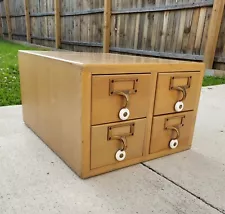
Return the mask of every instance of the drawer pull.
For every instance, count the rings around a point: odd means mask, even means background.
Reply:
[[[186,98],[187,95],[186,88],[185,88],[181,86],[177,87],[175,87],[174,90],[178,90],[178,91],[182,92],[182,97],[179,101],[175,103],[175,110],[176,112],[180,112],[182,111],[184,107],[184,103],[183,102]]]
[[[172,149],[174,149],[178,147],[179,143],[178,138],[179,140],[180,134],[179,129],[175,127],[168,127],[168,129],[169,129],[176,133],[176,137],[172,138],[169,143],[169,147]]]
[[[125,99],[125,103],[121,109],[120,110],[118,115],[120,119],[124,121],[128,119],[130,115],[130,112],[128,108],[129,106],[130,97],[128,97],[132,94],[136,94],[137,93],[137,89],[138,79],[112,79],[114,80],[110,80],[109,95],[117,95],[121,96]],[[116,84],[123,84],[127,82],[132,84],[131,85],[130,89],[122,90],[116,90]]]
[[[123,96],[125,99],[125,103],[122,109],[120,109],[119,114],[119,118],[124,121],[125,120],[127,120],[129,118],[130,114],[130,112],[128,108],[129,104],[129,95],[126,93],[122,91],[118,91],[114,93],[121,96]]]
[[[176,112],[180,112],[184,109],[184,105],[183,101],[185,100],[187,96],[187,92],[186,90],[188,87],[189,89],[191,85],[191,81],[192,77],[190,76],[188,77],[172,77],[170,81],[170,90],[177,90],[177,91],[182,93],[182,98],[177,101],[174,106],[174,108]],[[174,86],[175,84],[175,80],[177,79],[187,79],[187,81],[185,85],[181,86]]]
[[[122,148],[117,151],[115,156],[117,161],[122,161],[124,160],[126,156],[127,142],[126,138],[125,137],[115,136],[114,139],[118,139],[120,140],[122,144]]]
[[[116,152],[115,157],[117,161],[123,161],[126,157],[126,151],[128,146],[127,145],[127,137],[135,135],[134,134],[134,128],[135,124],[134,123],[130,123],[130,124],[123,125],[119,125],[113,126],[108,127],[108,135],[107,139],[110,140],[119,140],[121,144],[121,148]],[[124,133],[117,134],[113,134],[113,130],[122,127],[126,127],[126,125],[129,129],[129,131]]]

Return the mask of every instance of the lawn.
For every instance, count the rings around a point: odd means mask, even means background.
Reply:
[[[16,44],[1,40],[1,37],[0,40],[0,106],[13,105],[21,104],[20,93],[20,85],[18,67],[18,57],[17,59],[18,50],[38,50],[38,48],[31,47],[24,45]]]
[[[0,40],[0,106],[13,105],[21,104],[20,93],[20,85],[18,67],[18,57],[17,59],[18,50],[38,50],[38,48],[31,47],[24,45],[16,44],[1,40],[1,37]],[[221,84],[225,84],[225,77],[221,78],[219,77],[205,77],[203,82],[203,86],[216,85]]]

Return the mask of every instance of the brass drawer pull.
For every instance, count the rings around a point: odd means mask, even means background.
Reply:
[[[121,141],[122,145],[122,148],[117,151],[115,155],[116,160],[119,161],[123,161],[126,157],[127,142],[126,138],[124,137],[119,137],[117,138]]]
[[[121,120],[123,120],[123,121],[128,119],[130,115],[130,112],[128,108],[129,106],[129,95],[137,93],[137,87],[138,79],[113,79],[115,80],[110,80],[110,86],[109,93],[110,91],[110,96],[113,95],[119,95],[125,98],[125,103],[121,109],[120,108],[119,115],[118,115]],[[130,89],[124,90],[115,90],[115,83],[119,83],[117,82],[130,82],[132,83],[132,87]]]
[[[115,157],[117,161],[123,161],[126,157],[126,152],[128,145],[127,146],[127,141],[126,137],[133,136],[134,134],[134,123],[130,123],[132,124],[122,125],[113,126],[108,127],[108,140],[119,140],[121,143],[121,148],[116,152]],[[130,129],[128,133],[124,133],[120,135],[113,135],[112,132],[113,129],[116,128],[122,127],[126,127],[127,125]]]
[[[183,126],[184,126],[184,122],[185,116],[183,115],[184,116],[180,116],[168,118],[165,119],[164,129],[169,130],[173,131],[172,132],[172,134],[171,139],[169,143],[169,147],[172,149],[176,149],[177,148],[179,144],[180,132],[179,128]],[[169,123],[169,120],[176,120],[179,119],[179,123],[178,123],[171,125],[167,124]],[[177,135],[175,136],[174,137],[174,132]]]
[[[184,109],[184,105],[183,101],[185,100],[187,96],[187,92],[186,90],[188,87],[189,89],[191,85],[191,81],[192,77],[190,75],[189,77],[171,77],[170,84],[170,90],[176,90],[182,93],[182,98],[177,101],[174,106],[174,108],[176,112],[180,112]],[[174,86],[174,83],[175,79],[184,79],[186,78],[187,80],[187,81],[185,85],[179,86]]]
[[[172,139],[179,139],[180,135],[179,129],[175,127],[170,127],[166,128],[169,129],[176,133],[176,137],[172,137]]]
[[[172,137],[169,143],[169,147],[172,149],[176,149],[177,148],[179,144],[179,140],[178,140],[180,136],[180,133],[178,128],[174,127],[169,127],[168,129],[172,130],[173,132],[172,133]],[[176,137],[173,137],[173,133],[175,130],[176,134]]]
[[[182,86],[177,86],[179,87],[175,87],[174,89],[179,91],[182,92],[182,98],[178,100],[180,101],[184,101],[186,99],[187,95],[186,88]]]
[[[127,108],[129,105],[129,96],[126,92],[120,91],[115,91],[117,92],[113,92],[116,94],[124,97],[125,99],[125,104],[123,108]]]

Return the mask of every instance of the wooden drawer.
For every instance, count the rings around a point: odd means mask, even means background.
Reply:
[[[194,128],[195,116],[194,112],[190,110],[190,112],[181,113],[170,115],[157,116],[153,118],[153,122],[152,133],[150,148],[150,153],[154,153],[159,152],[165,150],[169,150],[178,149],[183,146],[191,144],[192,136]],[[176,141],[175,141],[171,142],[172,138],[173,139],[178,139],[178,146]],[[177,147],[175,148],[172,147]]]
[[[143,154],[144,137],[145,131],[146,119],[138,119],[134,120],[125,122],[107,124],[103,125],[93,126],[91,132],[91,167],[92,169],[112,164],[120,162],[116,158],[116,152],[124,147],[124,142],[127,146],[127,149],[125,149],[126,155],[124,161],[142,156]]]
[[[93,76],[92,79],[92,125],[114,122],[133,119],[146,117],[148,112],[150,95],[151,91],[153,90],[151,86],[151,74],[130,74],[126,75],[107,75]],[[125,111],[125,118],[121,119],[119,116],[120,110],[123,116],[121,109],[128,108],[130,113],[129,118],[125,119],[127,115]],[[126,108],[127,98],[129,101]]]
[[[158,115],[177,112],[192,110],[196,107],[198,98],[198,93],[196,93],[199,89],[200,79],[201,81],[200,72],[177,72],[175,73],[162,73],[158,74],[156,97],[155,100],[154,115]],[[183,102],[183,110],[182,108],[182,104]]]

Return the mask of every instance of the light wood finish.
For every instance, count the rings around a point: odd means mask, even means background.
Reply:
[[[27,42],[30,42],[31,44],[31,28],[30,13],[29,4],[29,0],[24,0],[25,17],[26,28],[26,32]]]
[[[89,72],[84,70],[82,74],[82,92],[83,96],[82,97],[82,135],[83,139],[82,144],[82,173],[81,177],[85,177],[90,173],[91,165],[90,167],[91,162],[90,158],[91,150],[91,104],[91,86],[92,88],[91,73]]]
[[[114,54],[92,53],[52,52],[28,51],[19,51],[19,64],[23,110],[23,117],[26,124],[75,172],[82,178],[86,178],[134,164],[185,150],[191,147],[202,81],[204,73],[204,63],[197,63],[130,56]],[[163,88],[158,83],[163,82],[165,90],[164,99],[159,102],[168,109],[168,98],[176,99],[168,91],[169,86],[168,80],[172,76],[192,76],[191,87],[188,92],[188,97],[192,111],[170,114],[163,112],[163,116],[154,116],[153,111],[157,106],[158,96],[163,93]],[[138,79],[137,93],[131,95],[129,108],[135,114],[126,121],[118,121],[118,111],[124,101],[116,95],[109,95],[110,87],[110,80],[124,79]],[[162,118],[176,116],[186,114],[184,127],[180,139],[185,139],[176,150],[165,149],[157,138],[163,136],[168,140],[162,133]],[[118,162],[115,158],[115,152],[119,149],[121,144],[119,140],[109,138],[111,132],[113,136],[129,133],[131,123],[135,123],[133,135],[126,137],[128,145],[127,156],[124,161]],[[114,82],[114,90],[128,90],[133,88],[132,82]],[[183,84],[186,80],[182,79],[175,81],[175,85]],[[94,116],[98,110],[104,117]],[[105,109],[111,109],[105,115]],[[161,81],[161,77],[166,78]]]
[[[8,32],[8,39],[12,40],[12,25],[10,15],[9,4],[9,0],[4,0],[4,4],[5,12],[6,19]]]
[[[210,23],[209,25],[208,36],[205,49],[204,57],[204,61],[206,65],[206,68],[212,68],[214,60],[216,49],[218,39],[221,25],[224,9],[224,4],[225,6],[224,0],[214,0],[213,11],[211,17]]]
[[[58,0],[54,0],[55,2],[54,1],[55,13],[55,38],[56,38],[55,42],[55,46],[57,49],[60,48],[61,44],[61,24],[60,9],[61,7],[60,2],[62,1]]]
[[[71,64],[32,55],[28,57],[27,54],[20,52],[19,58],[21,85],[24,121],[38,136],[76,172],[81,176],[82,158],[82,128],[81,124],[82,110],[82,77],[80,68]]]
[[[112,1],[110,0],[104,0],[104,25],[103,42],[103,51],[104,53],[108,53],[109,52],[110,42],[110,37],[111,21],[111,7]]]
[[[88,178],[94,176],[105,173],[122,168],[137,164],[141,162],[143,162],[151,160],[169,155],[187,150],[188,150],[192,147],[188,146],[183,146],[185,147],[180,147],[179,149],[171,151],[166,150],[161,152],[156,153],[147,155],[147,156],[142,157],[129,160],[112,165],[110,165],[103,167],[91,170],[89,174],[88,174],[83,178]]]
[[[177,150],[180,146],[182,147],[187,146],[190,144],[191,138],[191,134],[194,118],[194,113],[192,110],[191,112],[187,112],[183,113],[168,115],[158,116],[154,117],[153,121],[152,130],[152,134],[150,148],[150,153],[155,153],[166,150],[170,151],[174,150],[169,147],[169,143],[176,135],[173,131],[169,129],[165,129],[165,123],[167,123],[169,128],[170,127],[174,127],[178,129],[180,133],[180,138],[178,139],[179,143],[178,147],[176,148]],[[182,118],[183,116],[183,126],[177,127],[181,124]]]
[[[149,107],[148,102],[149,104],[150,94],[153,89],[150,85],[151,81],[151,74],[140,74],[138,75],[132,74],[128,75],[117,75],[113,76],[109,75],[99,76],[93,76],[92,79],[92,125],[120,121],[119,114],[120,110],[124,107],[125,99],[123,96],[116,94],[110,94],[110,85],[112,86],[114,91],[126,91],[135,89],[137,92],[133,94],[128,95],[129,97],[129,106],[130,114],[129,119],[139,118],[146,117]]]
[[[118,150],[121,149],[121,141],[117,139],[108,140],[108,131],[109,127],[112,127],[112,136],[120,136],[122,137],[130,132],[130,126],[134,125],[134,132],[132,136],[127,136],[126,139],[127,141],[126,160],[137,158],[143,156],[144,137],[145,133],[146,119],[138,119],[136,120],[132,120],[127,122],[117,123],[112,123],[104,125],[93,126],[91,134],[92,138],[91,139],[91,169],[97,168],[117,163],[118,162],[115,158],[115,155]]]
[[[168,73],[162,74],[162,73],[158,75],[157,85],[157,89],[155,101],[154,115],[156,115],[172,113],[176,112],[174,107],[177,101],[178,102],[182,97],[182,92],[175,89],[170,89],[170,86],[172,86],[172,78],[174,78],[173,83],[174,81],[173,86],[176,87],[183,86],[187,86],[188,82],[188,78],[190,81],[190,87],[186,89],[186,93],[187,93],[186,99],[182,101],[184,103],[184,107],[183,111],[193,110],[195,108],[198,97],[196,93],[198,85],[199,85],[201,81],[200,76],[200,72],[184,72],[180,73],[176,72],[178,73]]]

